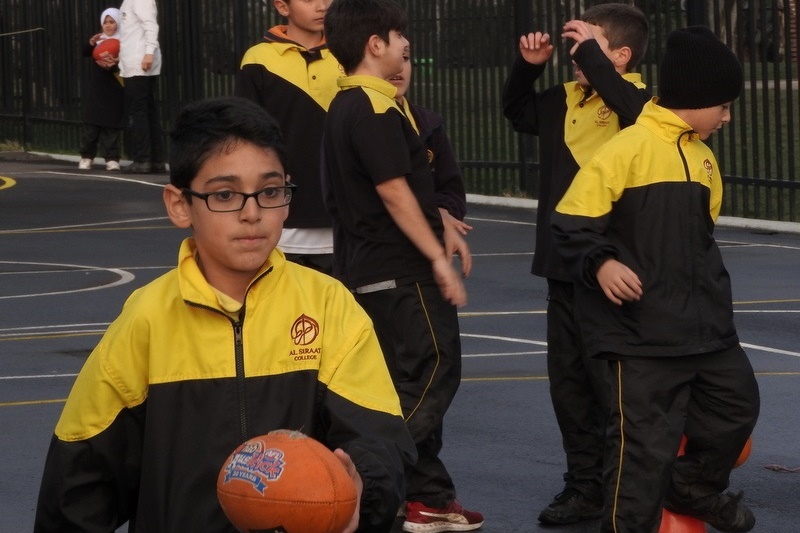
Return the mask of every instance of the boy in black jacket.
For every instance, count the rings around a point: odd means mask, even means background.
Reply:
[[[622,128],[633,123],[649,96],[638,74],[630,72],[638,64],[647,47],[648,25],[644,14],[636,7],[617,3],[597,5],[587,10],[580,19],[565,23],[563,37],[576,41],[570,51],[576,70],[576,81],[556,86],[539,93],[531,86],[543,72],[553,50],[549,34],[540,32],[523,35],[520,40],[520,53],[506,82],[503,97],[504,113],[517,131],[538,135],[540,151],[540,173],[536,241],[532,273],[548,279],[547,331],[548,351],[547,360],[552,402],[562,436],[567,462],[564,490],[538,516],[544,524],[567,524],[600,516],[603,508],[602,487],[603,433],[607,410],[608,364],[586,357],[576,316],[572,281],[554,247],[549,225],[551,214],[580,167],[587,163],[593,152]]]
[[[759,390],[750,362],[741,347],[733,320],[731,281],[712,231],[722,203],[722,174],[711,149],[702,142],[731,120],[730,107],[742,89],[742,68],[732,51],[704,26],[676,30],[668,36],[659,74],[659,97],[646,104],[636,122],[597,150],[591,161],[581,169],[553,213],[552,226],[558,248],[575,282],[576,299],[588,355],[611,363],[611,410],[606,434],[605,507],[603,533],[655,533],[659,528],[662,504],[672,512],[697,517],[723,532],[749,532],[756,520],[738,494],[724,493],[735,463],[755,425],[759,410]],[[675,459],[683,433],[687,440],[684,455]]]

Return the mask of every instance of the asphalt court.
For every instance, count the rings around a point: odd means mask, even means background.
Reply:
[[[178,245],[186,232],[172,227],[164,213],[160,192],[166,175],[128,176],[102,170],[78,171],[73,163],[38,159],[24,161],[0,156],[0,532],[30,532],[46,448],[64,401],[82,363],[132,290],[159,276],[175,265]],[[562,488],[563,454],[549,398],[545,359],[546,282],[530,275],[535,216],[532,209],[485,204],[478,201],[469,204],[468,222],[475,228],[468,237],[474,256],[473,274],[467,281],[469,304],[460,311],[464,359],[463,383],[446,420],[444,456],[465,505],[483,512],[487,519],[482,531],[494,533],[545,530],[535,521],[539,511]],[[740,336],[757,373],[762,395],[762,410],[750,459],[733,473],[732,488],[741,488],[758,519],[755,531],[773,533],[800,532],[800,472],[790,472],[800,466],[800,332],[800,234],[719,226],[716,234],[733,279],[736,321]],[[598,531],[597,521],[557,529],[569,533]]]

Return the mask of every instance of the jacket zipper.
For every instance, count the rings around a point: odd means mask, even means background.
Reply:
[[[233,322],[236,378],[239,412],[240,428],[242,441],[247,440],[249,434],[248,430],[247,417],[246,378],[244,364],[243,333],[242,335],[244,314],[243,312],[239,319]]]
[[[680,134],[677,141],[677,148],[683,164],[685,176],[687,184],[687,193],[688,195],[687,204],[691,210],[694,206],[691,196],[692,189],[691,184],[691,175],[687,160],[680,144],[683,136],[695,133],[692,129]],[[695,241],[695,234],[691,229],[693,215],[690,211],[690,225],[688,238],[689,242],[689,248],[691,255],[690,259],[691,277],[691,284],[690,288],[691,292],[692,300],[694,300],[697,279],[695,275],[696,269],[694,253],[698,245]],[[700,324],[699,316],[695,321],[695,324]],[[695,307],[695,312],[699,313],[699,310]]]

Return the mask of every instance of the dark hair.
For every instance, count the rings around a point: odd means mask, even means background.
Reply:
[[[260,106],[249,100],[234,96],[207,99],[187,105],[179,114],[170,135],[171,140],[170,161],[170,183],[179,188],[188,188],[202,166],[210,156],[220,153],[227,147],[238,142],[245,142],[275,151],[284,169],[288,173],[286,151],[278,123]]]
[[[593,6],[585,11],[581,17],[582,21],[601,27],[608,42],[608,46],[612,50],[626,46],[630,48],[631,54],[626,70],[630,70],[636,67],[644,56],[648,45],[649,33],[649,25],[646,17],[640,9],[632,5],[620,3],[607,3]]]
[[[371,35],[377,35],[385,42],[389,43],[389,33],[393,30],[405,33],[408,23],[407,14],[400,6],[391,0],[334,0],[326,14],[324,22],[324,30],[328,48],[341,65],[346,73],[352,73],[363,60],[365,49]]]

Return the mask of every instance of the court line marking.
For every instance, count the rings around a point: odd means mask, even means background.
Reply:
[[[48,227],[28,228],[5,230],[0,230],[0,234],[33,233],[69,230],[74,229],[84,229],[96,227],[127,224],[132,223],[149,222],[163,220],[168,220],[165,215],[160,217],[154,217],[101,222],[70,225],[52,226]],[[124,229],[131,229],[129,228],[121,228]]]
[[[129,283],[135,279],[135,276],[131,273],[122,269],[114,268],[97,267],[85,265],[64,264],[58,263],[6,261],[0,261],[0,264],[14,264],[69,267],[80,270],[101,271],[111,272],[116,274],[121,278],[116,281],[106,284],[93,287],[80,288],[61,291],[56,291],[28,294],[0,296],[0,300],[7,299],[25,298],[69,294],[107,289]]]
[[[131,178],[127,178],[118,176],[113,176],[105,174],[94,174],[70,172],[48,171],[39,171],[33,173],[40,174],[59,175],[72,177],[76,176],[81,177],[86,177],[99,178],[114,181],[127,182],[156,187],[164,189],[165,185],[160,183],[155,183],[143,180]]]

